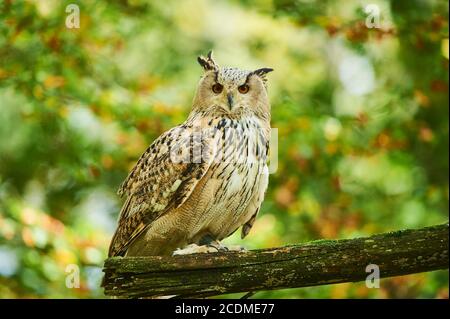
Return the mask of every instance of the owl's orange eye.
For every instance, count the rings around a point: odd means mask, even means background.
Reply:
[[[217,94],[221,93],[223,89],[223,86],[221,84],[217,83],[212,86],[212,91]]]
[[[238,87],[238,91],[242,94],[246,94],[249,90],[249,86],[246,84],[244,84]]]

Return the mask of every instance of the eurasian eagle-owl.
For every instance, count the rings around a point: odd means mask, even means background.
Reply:
[[[270,108],[266,85],[266,74],[273,69],[266,68],[250,71],[219,66],[214,60],[210,51],[207,57],[199,57],[198,61],[204,70],[193,101],[192,110],[184,123],[164,133],[152,143],[140,158],[118,191],[119,196],[127,196],[120,214],[117,229],[110,244],[109,256],[170,255],[177,249],[190,245],[189,252],[209,251],[211,247],[218,250],[225,248],[218,242],[229,236],[242,226],[242,239],[248,234],[259,210],[268,184],[268,169],[266,163],[269,145],[270,125]]]

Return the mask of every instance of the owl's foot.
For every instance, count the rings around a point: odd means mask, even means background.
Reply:
[[[219,251],[214,247],[207,245],[202,245],[200,246],[196,244],[191,244],[182,249],[179,248],[175,250],[172,254],[173,256],[178,255],[183,255],[199,253],[211,253]]]
[[[179,248],[174,251],[172,255],[174,256],[177,255],[183,255],[199,253],[212,253],[216,252],[237,251],[245,251],[247,250],[243,247],[238,245],[235,245],[228,247],[223,246],[220,242],[216,241],[213,241],[206,245],[203,245],[191,244],[182,249]]]
[[[238,245],[227,246],[228,251],[235,251],[244,252],[248,250],[245,247]]]
[[[246,249],[243,247],[238,245],[234,245],[229,247],[227,247],[223,245],[211,235],[207,234],[200,239],[199,243],[200,245],[204,245],[215,248],[217,252],[236,251],[243,251]]]
[[[206,246],[210,247],[214,249],[218,252],[224,252],[229,251],[229,248],[223,245],[218,241],[211,241],[210,243],[206,245]]]
[[[214,241],[209,244],[206,246],[214,247],[218,252],[235,251],[246,251],[246,250],[243,246],[237,245],[226,246],[222,245],[219,241]]]

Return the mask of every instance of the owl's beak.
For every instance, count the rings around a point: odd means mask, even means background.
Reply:
[[[230,110],[232,110],[232,109],[234,105],[234,98],[232,93],[228,93],[227,95],[227,99],[228,105]]]

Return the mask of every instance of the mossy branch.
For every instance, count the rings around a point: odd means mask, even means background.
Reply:
[[[155,256],[149,257],[117,257],[106,259],[104,267],[105,276],[104,285],[106,295],[124,298],[132,298],[174,295],[181,297],[202,297],[230,293],[325,285],[337,283],[364,281],[368,275],[365,268],[371,263],[379,266],[381,279],[389,277],[430,271],[449,268],[448,250],[449,228],[448,223],[441,225],[412,230],[405,230],[380,234],[364,238],[333,240],[321,240],[297,245],[243,252],[231,252],[187,255],[168,257]]]

